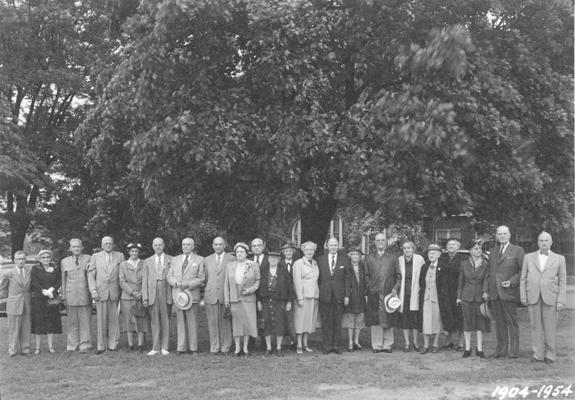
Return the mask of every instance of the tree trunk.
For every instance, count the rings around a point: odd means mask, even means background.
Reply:
[[[23,250],[25,238],[32,219],[27,197],[21,194],[8,193],[8,206],[6,217],[9,223],[11,246],[11,250],[12,256],[16,251]],[[31,191],[29,198],[31,202],[35,205],[38,193],[37,188],[34,186]]]
[[[319,246],[315,256],[323,254],[324,243],[329,232],[330,222],[337,208],[337,201],[332,198],[328,198],[315,202],[311,203],[306,207],[300,210],[301,220],[301,235],[302,243],[309,241],[314,242]]]

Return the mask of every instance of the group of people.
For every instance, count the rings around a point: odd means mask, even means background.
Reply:
[[[40,336],[47,335],[49,352],[55,352],[52,335],[61,333],[60,304],[65,303],[67,315],[67,351],[88,352],[92,347],[90,329],[93,302],[96,307],[97,331],[97,354],[118,349],[121,325],[127,336],[129,351],[144,351],[144,336],[151,333],[152,347],[146,355],[169,354],[170,315],[175,307],[177,331],[177,355],[198,351],[198,313],[202,296],[207,318],[211,353],[249,356],[251,338],[260,338],[265,345],[265,357],[275,353],[281,357],[285,337],[292,342],[298,354],[314,351],[307,340],[320,324],[323,354],[360,351],[359,335],[362,328],[369,326],[373,353],[391,353],[394,345],[394,327],[403,330],[405,352],[417,351],[423,354],[439,352],[440,333],[448,332],[444,348],[460,349],[464,358],[472,356],[471,337],[476,332],[476,356],[484,359],[483,334],[490,331],[490,319],[494,318],[497,344],[493,358],[517,358],[519,354],[519,330],[517,320],[517,307],[520,302],[528,306],[532,332],[533,360],[550,363],[556,359],[555,330],[558,310],[565,306],[566,288],[565,258],[551,251],[552,238],[546,231],[539,235],[537,252],[526,255],[521,247],[511,244],[509,227],[499,226],[496,233],[497,245],[486,258],[481,239],[469,245],[469,254],[460,253],[460,241],[449,239],[445,253],[439,245],[431,244],[426,249],[426,258],[416,253],[416,246],[410,240],[403,244],[400,258],[387,251],[388,240],[384,234],[375,235],[375,252],[364,256],[360,248],[352,247],[344,255],[336,238],[327,240],[327,253],[316,258],[317,245],[311,241],[301,244],[302,257],[296,259],[296,247],[287,242],[279,252],[265,252],[265,242],[258,237],[249,244],[239,242],[233,248],[233,254],[225,253],[226,243],[221,236],[212,240],[214,253],[205,258],[194,253],[194,239],[187,237],[182,240],[182,254],[175,257],[165,254],[163,238],[155,238],[152,244],[154,254],[144,260],[140,259],[141,244],[131,242],[127,247],[128,259],[115,250],[112,237],[102,238],[102,250],[90,256],[84,254],[80,239],[70,239],[70,256],[55,264],[50,250],[39,251],[37,266],[26,266],[26,253],[19,251],[14,254],[15,267],[0,282],[0,298],[6,298],[9,329],[9,355],[30,354],[30,333],[36,335],[35,355],[41,352]],[[347,331],[347,347],[341,340],[342,328]],[[423,344],[418,340],[422,332]]]

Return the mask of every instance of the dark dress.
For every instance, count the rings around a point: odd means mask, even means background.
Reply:
[[[405,275],[404,294],[404,298],[403,302],[404,306],[403,311],[400,315],[400,319],[399,324],[400,328],[405,329],[419,329],[419,325],[420,311],[414,311],[409,309],[411,298],[411,291],[413,275],[413,256],[408,262],[405,258]]]
[[[461,308],[457,304],[457,291],[461,264],[463,257],[460,253],[456,253],[454,257],[449,257],[449,254],[445,253],[440,256],[438,261],[437,282],[437,289],[443,329],[448,332],[453,332],[462,330],[463,326],[463,317]]]
[[[40,264],[33,267],[31,273],[30,289],[31,293],[31,334],[43,335],[51,333],[56,334],[62,333],[62,327],[60,315],[60,306],[48,306],[49,297],[42,295],[42,289],[55,288],[53,293],[56,298],[61,285],[61,271],[60,266],[52,264],[53,272],[47,272],[43,266]]]
[[[293,291],[291,275],[284,266],[278,265],[276,271],[276,275],[271,275],[269,264],[261,270],[260,287],[257,292],[258,296],[258,300],[262,303],[261,322],[262,336],[283,336],[287,328],[286,303],[293,298]]]
[[[475,331],[490,332],[490,321],[482,315],[480,311],[480,306],[483,302],[482,294],[484,289],[487,285],[487,274],[489,270],[489,263],[486,259],[482,259],[480,265],[474,265],[472,258],[464,259],[461,265],[461,272],[459,277],[458,298],[462,300],[463,326],[464,331]]]

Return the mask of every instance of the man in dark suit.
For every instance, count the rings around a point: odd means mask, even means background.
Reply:
[[[334,238],[330,238],[327,244],[329,253],[318,258],[319,278],[318,277],[319,293],[319,309],[321,320],[321,324],[323,348],[324,355],[333,352],[341,355],[339,345],[341,334],[341,323],[344,307],[350,299],[345,298],[345,289],[346,275],[351,268],[351,263],[347,255],[338,254],[339,246],[338,240]]]
[[[519,358],[519,329],[517,319],[517,306],[519,302],[519,290],[521,270],[525,253],[522,247],[510,244],[510,229],[506,226],[499,226],[496,231],[496,235],[499,245],[491,249],[489,276],[484,287],[484,299],[490,301],[494,313],[497,345],[496,351],[491,357],[498,358]]]
[[[252,240],[250,244],[252,255],[252,260],[257,264],[260,271],[269,268],[269,261],[267,255],[264,253],[266,245],[263,239],[257,237]],[[265,336],[263,335],[262,322],[263,317],[261,312],[257,312],[258,328],[258,337],[254,340],[250,337],[250,343],[262,343],[263,346],[265,346]]]

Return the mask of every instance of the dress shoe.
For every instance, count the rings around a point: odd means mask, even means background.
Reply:
[[[489,358],[500,359],[508,357],[505,355],[507,354],[495,353],[491,355],[490,354]]]
[[[454,344],[453,343],[449,343],[444,345],[443,344],[442,349],[448,350],[446,349],[452,349],[454,348]]]
[[[187,353],[184,351],[177,351],[176,355],[179,356],[184,355]]]
[[[359,343],[355,343],[354,345],[353,343],[353,349],[356,350],[361,350],[362,348],[362,347]]]
[[[111,348],[107,350],[111,352],[116,352],[117,350],[117,348],[111,349]]]
[[[484,359],[485,357],[485,355],[483,351],[476,350],[476,355],[480,358]]]
[[[422,347],[420,351],[420,354],[427,354],[429,351],[430,350],[426,347]]]
[[[304,348],[306,352],[312,353],[313,351],[313,349],[309,348],[311,347],[305,346]]]
[[[95,354],[98,355],[100,355],[104,353],[106,351],[102,349],[98,349]]]
[[[433,346],[431,348],[431,353],[438,353],[439,349],[437,348],[439,347]]]
[[[529,360],[531,363],[544,362],[546,361],[544,360],[538,359],[533,356],[532,357],[531,356]]]
[[[9,354],[9,357],[12,358],[16,356],[18,354],[14,353],[11,353],[13,354]]]
[[[277,349],[279,350],[276,350],[276,356],[279,357],[283,357],[284,355],[283,351],[281,349]]]
[[[236,357],[240,357],[242,354],[241,350],[240,352],[235,352],[234,355]]]
[[[247,358],[251,357],[251,353],[247,352],[244,352],[244,357]]]
[[[270,357],[268,356],[272,355],[272,350],[270,349],[266,349],[264,356],[265,357]]]
[[[165,349],[161,349],[161,355],[168,355],[170,354],[168,350]]]
[[[544,361],[547,364],[553,364],[554,362],[554,360],[550,359],[546,357],[545,356]]]
[[[383,349],[382,352],[390,354],[391,352],[392,354],[392,349],[388,348],[390,349]]]
[[[150,356],[154,356],[160,354],[160,352],[156,350],[152,350],[148,352],[147,355]]]
[[[128,349],[130,350],[128,351],[134,351],[135,349],[134,345],[130,345]]]
[[[339,349],[335,348],[337,349],[332,349],[331,352],[335,354],[341,355],[342,353]]]
[[[298,354],[303,354],[303,348],[301,347],[297,347],[296,352]]]
[[[49,348],[49,353],[53,353],[52,354],[56,353],[55,349],[53,348]]]
[[[462,358],[467,358],[471,356],[471,351],[467,350],[466,349],[463,353]]]
[[[404,347],[403,352],[410,352],[411,350],[411,346],[407,345],[409,346]]]
[[[422,347],[420,346],[414,345],[413,347],[414,351],[419,352],[420,352]]]
[[[456,349],[456,351],[461,352],[459,351],[464,351],[464,346],[460,345],[458,345]]]
[[[348,347],[347,350],[349,352],[354,352],[354,350],[353,345],[352,347]]]
[[[378,354],[376,353],[380,353],[383,351],[380,349],[373,349],[372,352]]]

